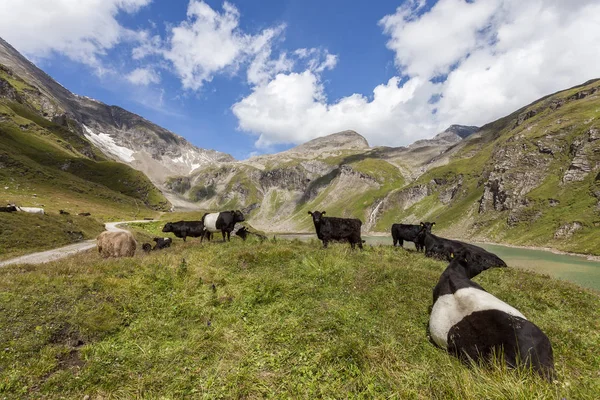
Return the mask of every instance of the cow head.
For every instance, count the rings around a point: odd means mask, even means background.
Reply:
[[[173,232],[173,228],[172,223],[168,222],[170,223],[165,224],[165,225],[162,230],[162,232]]]
[[[490,268],[497,267],[507,267],[505,262],[494,254],[478,249],[463,249],[456,253],[451,253],[450,258],[452,260],[448,267],[461,268],[469,279],[473,278],[482,272]]]
[[[234,210],[236,211],[231,211],[233,215],[233,219],[234,223],[246,221],[245,220],[243,213],[239,210]]]
[[[435,222],[420,222],[421,229],[425,229],[426,232],[431,233],[431,231],[434,224],[435,226]]]
[[[308,211],[308,215],[309,213],[312,217],[315,224],[319,224],[321,221],[321,217],[325,215],[326,211],[319,212],[319,211],[312,212]]]
[[[247,237],[248,233],[248,231],[246,227],[241,227],[240,230],[239,228],[235,234],[241,238],[245,241]]]

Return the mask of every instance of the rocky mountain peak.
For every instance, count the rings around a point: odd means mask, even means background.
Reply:
[[[313,139],[287,151],[296,153],[317,152],[337,150],[356,150],[369,149],[369,145],[367,141],[363,136],[352,130],[348,130]]]
[[[475,126],[468,126],[453,124],[455,125],[452,125],[443,132],[446,133],[451,133],[455,134],[459,136],[463,139],[469,136],[479,130],[479,127]]]

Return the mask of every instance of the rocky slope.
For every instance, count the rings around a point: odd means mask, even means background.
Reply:
[[[311,225],[307,211],[315,209],[325,209],[332,215],[355,217],[364,220],[364,228],[367,232],[375,227],[382,203],[388,193],[412,181],[429,168],[436,165],[430,162],[437,157],[440,163],[445,161],[444,153],[463,140],[454,130],[471,133],[478,128],[455,126],[429,140],[423,140],[408,147],[395,148],[381,147],[371,148],[365,138],[353,131],[346,131],[315,139],[281,153],[253,157],[248,160],[202,167],[189,176],[172,177],[166,184],[169,189],[207,209],[239,208],[250,215],[253,226],[268,231],[292,231],[311,230]]]
[[[499,120],[486,125],[452,149],[450,158],[440,165],[429,170],[404,188],[389,193],[382,204],[376,228],[384,231],[393,221],[427,219],[436,220],[439,228],[454,235],[492,241],[549,246],[571,251],[598,253],[600,239],[597,234],[600,223],[600,127],[598,118],[600,106],[600,81],[591,81],[580,86],[545,97]]]
[[[45,119],[69,128],[85,141],[81,141],[86,155],[93,157],[92,144],[101,150],[103,154],[111,159],[128,164],[146,174],[155,184],[160,186],[168,176],[189,174],[201,166],[218,162],[230,162],[235,160],[230,155],[212,150],[201,149],[194,146],[181,137],[134,114],[116,106],[110,106],[93,99],[73,94],[25,58],[6,42],[0,38],[0,64],[5,65],[5,70],[20,78],[31,87],[19,95],[38,109]]]

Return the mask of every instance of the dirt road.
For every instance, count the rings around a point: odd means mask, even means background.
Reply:
[[[0,262],[0,267],[15,264],[39,264],[53,261],[64,258],[95,247],[97,242],[94,240],[88,240],[54,249],[22,256]],[[112,232],[123,231],[126,229],[119,228],[118,225],[130,223],[141,223],[152,222],[147,220],[139,220],[133,221],[110,222],[105,224],[105,229]]]

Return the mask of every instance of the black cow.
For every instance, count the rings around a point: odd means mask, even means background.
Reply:
[[[471,279],[491,266],[480,263],[479,259],[466,249],[455,256],[441,276],[433,291],[433,301],[428,328],[433,342],[465,362],[478,361],[489,361],[493,356],[502,354],[508,366],[514,368],[521,365],[527,368],[531,368],[550,380],[554,374],[553,352],[549,339],[536,325],[529,321],[516,309],[487,292]]]
[[[152,250],[159,250],[170,247],[172,240],[171,238],[160,238],[156,237],[152,239],[156,244]]]
[[[17,210],[16,206],[8,206],[4,207],[0,207],[0,212],[16,212]]]
[[[362,222],[358,219],[331,217],[324,217],[325,211],[320,212],[318,211],[313,212],[308,211],[312,218],[318,238],[323,241],[323,247],[327,248],[329,241],[348,241],[353,250],[358,243],[359,248],[362,249],[363,240],[361,238],[361,228]]]
[[[424,247],[426,256],[431,257],[444,259],[451,262],[455,255],[464,251],[468,252],[471,258],[480,264],[484,265],[488,268],[493,267],[507,267],[506,263],[496,255],[478,246],[463,242],[439,237],[426,231],[426,227],[423,227],[417,239]]]
[[[185,243],[187,237],[202,237],[205,233],[204,225],[202,221],[179,221],[177,222],[169,222],[163,227],[162,232],[172,232],[175,236],[179,238],[183,238]]]
[[[82,212],[84,213],[80,213],[77,215],[82,216],[91,216],[91,213],[87,212]]]
[[[62,215],[69,215],[71,214],[67,211],[61,209],[60,211],[59,209],[59,214]]]
[[[240,210],[231,211],[227,211],[215,213],[206,213],[202,218],[202,222],[206,231],[211,233],[221,232],[224,240],[230,241],[230,236],[236,225],[234,224],[245,221],[243,214]]]
[[[403,241],[413,241],[418,252],[422,250],[423,246],[417,239],[417,237],[423,226],[426,228],[427,232],[431,233],[431,230],[435,222],[432,223],[428,222],[421,222],[420,225],[397,224],[393,224],[391,230],[393,241],[393,246],[397,246],[398,243],[400,247],[403,247]]]

